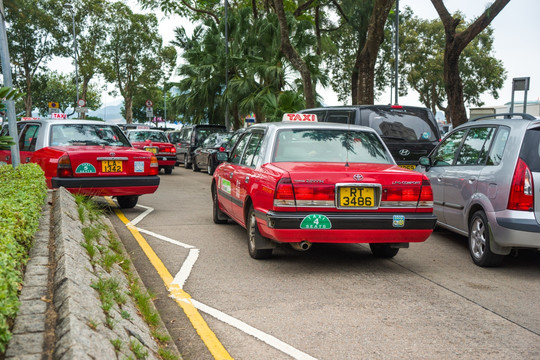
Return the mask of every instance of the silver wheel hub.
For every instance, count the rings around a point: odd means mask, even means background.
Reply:
[[[481,258],[485,252],[486,246],[487,245],[486,238],[486,228],[482,220],[477,217],[472,224],[470,238],[471,236],[471,251],[475,258]]]

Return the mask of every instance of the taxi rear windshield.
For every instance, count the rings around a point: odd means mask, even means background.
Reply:
[[[67,146],[71,145],[78,146],[96,146],[94,145],[132,147],[123,132],[116,126],[99,125],[89,124],[59,124],[51,126],[51,135],[50,142],[51,146]]]
[[[273,162],[338,162],[361,163],[379,163],[392,164],[391,156],[386,151],[383,145],[379,139],[374,133],[350,130],[324,130],[318,129],[314,130],[306,129],[283,129],[278,132]]]
[[[376,130],[379,135],[384,139],[410,141],[438,141],[438,136],[437,129],[430,118],[427,111],[423,109],[363,109],[364,115],[369,119],[368,126]]]

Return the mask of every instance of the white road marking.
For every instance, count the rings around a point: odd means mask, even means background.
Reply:
[[[209,306],[203,304],[192,298],[190,299],[177,299],[179,300],[192,303],[197,309],[258,339],[297,360],[317,360],[317,359],[295,348],[271,335],[265,333],[235,318]],[[135,227],[139,232],[144,233],[156,238],[190,250],[188,255],[180,270],[175,276],[171,284],[176,284],[182,289],[190,274],[199,256],[200,250],[191,245],[183,243],[178,241],[135,226],[154,210],[153,208],[141,205],[135,205],[139,207],[146,209],[146,211],[139,215],[132,221],[125,225]],[[171,293],[170,297],[175,297]]]
[[[183,290],[184,285],[188,278],[194,265],[198,258],[200,250],[198,249],[191,249],[179,272],[175,276],[171,284],[177,284]]]

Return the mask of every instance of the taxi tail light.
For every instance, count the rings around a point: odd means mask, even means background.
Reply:
[[[516,167],[511,186],[507,209],[512,210],[530,211],[534,208],[533,179],[530,170],[525,162],[519,157]]]
[[[325,207],[330,206],[334,206],[335,193],[335,189],[334,185],[306,184],[296,184],[294,187],[294,192],[297,206],[320,206]]]
[[[223,146],[219,148],[219,152],[225,152],[225,148]]]
[[[155,156],[152,156],[150,162],[150,175],[157,175],[159,172],[158,160],[157,159]]]
[[[296,206],[294,190],[292,182],[290,178],[283,178],[277,183],[274,198],[274,206]]]
[[[418,207],[423,207],[421,208],[429,207],[433,207],[433,194],[431,186],[429,179],[425,178],[424,178],[422,182],[422,185],[420,193],[420,197],[418,203]]]
[[[73,174],[71,162],[69,156],[66,154],[60,157],[58,161],[57,169],[57,173],[58,177],[73,177]]]

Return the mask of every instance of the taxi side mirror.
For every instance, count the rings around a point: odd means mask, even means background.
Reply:
[[[218,161],[228,161],[229,156],[227,152],[218,152],[216,155]]]

